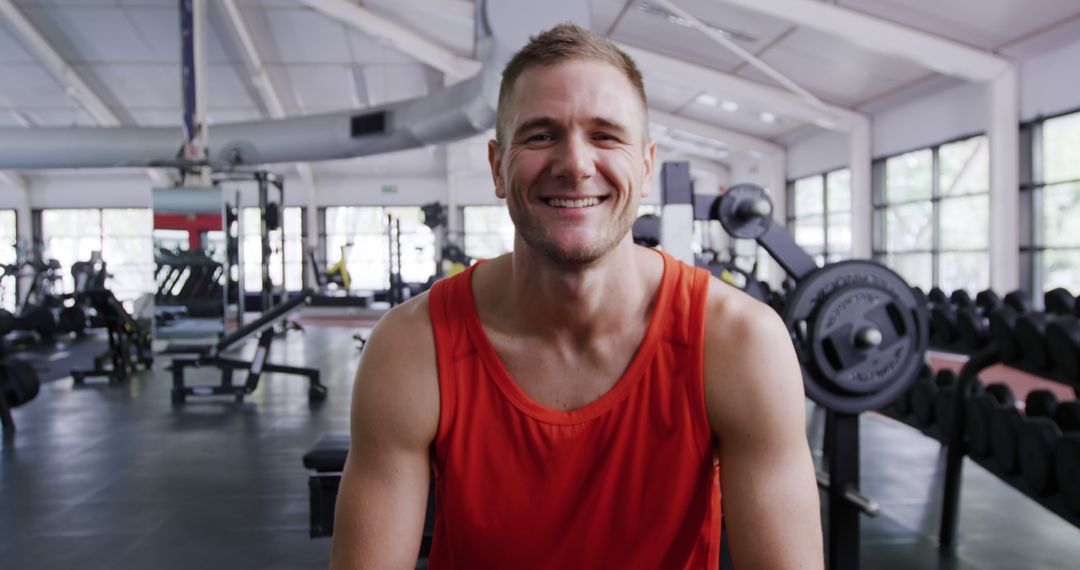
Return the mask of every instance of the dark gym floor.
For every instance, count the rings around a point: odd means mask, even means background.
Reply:
[[[305,381],[287,376],[269,376],[243,405],[228,399],[197,399],[178,409],[169,404],[170,377],[163,360],[122,387],[98,383],[75,389],[67,378],[46,384],[36,400],[14,411],[18,432],[3,444],[0,460],[0,569],[311,569],[328,567],[330,540],[308,538],[307,473],[299,461],[306,448],[325,432],[347,432],[350,385],[358,354],[352,328],[308,327],[306,333],[292,332],[273,348],[272,361],[294,364],[317,363],[330,390],[329,400],[317,407],[308,406]],[[1002,484],[977,466],[966,464],[958,548],[954,556],[942,555],[935,545],[940,475],[939,445],[913,430],[878,415],[863,415],[863,492],[882,504],[883,516],[863,521],[862,567],[871,569],[964,568],[1010,569],[1076,568],[1080,559],[1080,532]],[[216,380],[209,369],[199,377]]]

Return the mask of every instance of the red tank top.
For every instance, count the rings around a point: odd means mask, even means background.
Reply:
[[[565,412],[536,403],[520,389],[499,360],[479,321],[471,286],[473,268],[435,284],[428,297],[437,351],[441,412],[434,449],[437,507],[429,564],[432,569],[621,568],[673,569],[719,567],[720,492],[703,392],[703,341],[708,272],[687,266],[664,253],[664,273],[646,335],[624,374],[606,394],[581,408]]]

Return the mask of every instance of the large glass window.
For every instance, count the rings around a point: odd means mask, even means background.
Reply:
[[[790,198],[789,202],[788,225],[797,243],[821,264],[836,261],[850,257],[852,248],[851,225],[851,193],[850,170],[840,169],[823,174],[804,177],[789,185]]]
[[[1063,286],[1074,294],[1080,293],[1080,232],[1076,229],[1080,221],[1080,159],[1080,111],[1044,120],[1035,126],[1033,152],[1033,184],[1030,185],[1034,216],[1034,278],[1036,291],[1044,291]]]
[[[325,258],[330,265],[340,260],[342,249],[348,253],[346,264],[351,278],[351,290],[381,290],[389,288],[389,226],[388,215],[400,221],[401,271],[403,279],[408,282],[426,282],[435,272],[434,233],[423,222],[423,215],[421,207],[328,207],[325,211]]]
[[[17,260],[18,245],[17,240],[16,214],[15,210],[0,210],[0,265],[14,265]],[[14,311],[17,305],[17,285],[14,277],[6,277],[0,283],[0,288],[3,292],[0,296],[0,306],[9,311]]]
[[[145,293],[152,293],[155,289],[154,272],[152,216],[149,208],[127,209],[44,209],[41,214],[42,238],[45,245],[45,257],[56,259],[61,267],[63,292],[73,292],[74,284],[70,269],[74,262],[88,260],[93,251],[100,251],[111,278],[106,282],[119,300],[133,300]]]
[[[958,289],[975,291],[986,288],[989,283],[988,255],[989,161],[987,143],[985,136],[977,136],[887,158],[876,166],[880,182],[875,201],[875,222],[876,226],[875,257],[896,271],[913,285],[926,289],[936,285],[947,291]]]
[[[283,269],[282,260],[284,254],[284,284],[286,291],[300,291],[303,286],[303,248],[302,207],[287,207],[282,210],[281,227],[269,232],[269,237],[271,252],[269,263],[270,279],[275,288],[283,286]],[[246,291],[253,292],[261,291],[261,263],[262,257],[260,233],[261,225],[259,207],[245,207],[242,214],[243,234],[244,287]],[[284,231],[284,244],[281,242]]]
[[[515,230],[506,205],[497,206],[463,206],[463,214],[464,230],[463,234],[465,254],[474,259],[490,259],[511,251],[513,247]]]

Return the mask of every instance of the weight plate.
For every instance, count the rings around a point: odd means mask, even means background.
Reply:
[[[755,239],[764,235],[773,222],[770,214],[762,215],[763,211],[752,212],[754,206],[762,203],[761,200],[771,208],[771,203],[765,190],[758,186],[750,184],[740,184],[728,188],[713,207],[716,211],[711,213],[712,217],[719,220],[727,233],[736,238]]]
[[[1019,412],[1014,408],[1000,408],[993,411],[990,418],[991,443],[994,463],[1006,474],[1014,474],[1017,470],[1018,464],[1017,460],[1018,430],[1021,419]]]
[[[783,314],[802,364],[806,393],[811,399],[830,410],[854,414],[883,407],[893,401],[911,385],[922,367],[928,338],[927,318],[908,284],[895,273],[879,264],[858,260],[847,260],[822,267],[805,276],[790,295]],[[867,335],[869,329],[876,329],[878,333]],[[858,343],[860,338],[875,342]]]
[[[1051,419],[1044,417],[1025,418],[1020,425],[1019,434],[1019,460],[1024,480],[1037,493],[1044,495],[1050,494],[1056,490],[1056,479],[1054,475],[1053,456],[1055,448],[1062,435],[1057,425]]]
[[[1055,451],[1054,458],[1056,479],[1060,493],[1067,507],[1075,513],[1080,514],[1080,434],[1069,434],[1060,439]]]
[[[988,458],[991,453],[990,416],[996,404],[990,396],[978,395],[969,400],[966,407],[965,422],[967,434],[969,438],[969,454],[976,458]]]

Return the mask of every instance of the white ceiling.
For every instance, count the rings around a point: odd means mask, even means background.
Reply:
[[[442,74],[381,40],[375,39],[293,0],[235,0],[287,115],[300,115],[356,108],[426,95],[444,82]],[[22,13],[125,124],[156,126],[179,125],[181,115],[178,18],[175,0],[13,0]],[[734,42],[827,103],[854,110],[864,109],[892,94],[935,77],[935,73],[907,60],[872,51],[830,34],[715,0],[674,0],[679,7],[707,23],[727,31]],[[839,0],[828,3],[990,52],[1016,56],[1024,45],[1033,45],[1080,18],[1080,2],[1073,0]],[[705,35],[642,9],[638,0],[591,0],[592,28],[621,43],[689,62],[719,73],[777,88],[779,84]],[[13,25],[0,16],[0,126],[88,126],[98,124],[31,51]],[[703,90],[695,78],[646,69],[646,92],[653,108],[774,142],[808,125],[805,119],[796,119],[745,96],[741,101]],[[259,95],[219,0],[209,0],[211,24],[207,33],[209,123],[265,119],[271,115]],[[397,22],[462,57],[474,57],[473,2],[466,0],[359,0],[366,9]],[[316,171],[340,176],[445,172],[446,153],[433,149],[313,165]],[[762,119],[762,112],[775,115],[770,123]]]

